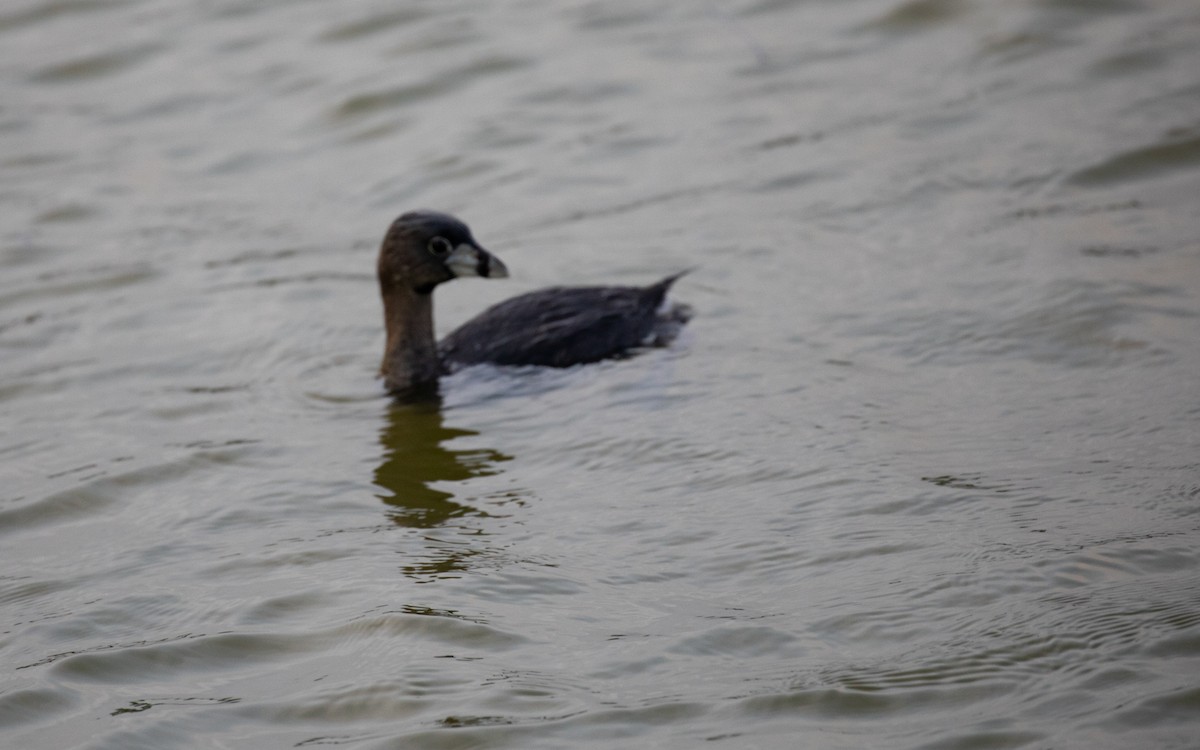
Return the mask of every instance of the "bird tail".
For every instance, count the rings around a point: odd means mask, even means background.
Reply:
[[[660,321],[680,325],[686,322],[692,317],[693,311],[690,306],[680,303],[669,303],[665,301],[666,295],[673,284],[681,277],[695,270],[694,266],[668,276],[657,282],[645,288],[646,295],[652,301],[653,307],[657,310]]]
[[[681,277],[695,270],[695,266],[678,272],[668,276],[646,288],[651,292],[653,296],[657,297],[659,301],[664,298],[667,292],[674,283]]]

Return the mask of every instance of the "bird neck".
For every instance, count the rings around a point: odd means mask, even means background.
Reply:
[[[387,345],[380,370],[389,391],[398,392],[435,383],[442,371],[434,336],[432,294],[398,287],[383,288],[382,294]]]

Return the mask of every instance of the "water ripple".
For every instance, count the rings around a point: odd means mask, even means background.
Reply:
[[[1186,0],[864,0],[852,3],[773,0],[651,6],[635,2],[448,4],[16,0],[0,14],[0,200],[0,746],[27,748],[359,747],[426,748],[794,747],[857,748],[1190,747],[1196,737],[1200,640],[1196,238],[1198,15]],[[440,398],[419,406],[390,404],[374,377],[383,343],[373,264],[381,230],[400,211],[423,206],[459,212],[513,268],[511,282],[453,283],[437,293],[440,332],[494,301],[540,285],[629,280],[699,265],[680,293],[697,313],[678,346],[584,368],[467,368],[443,380]]]
[[[1181,170],[1193,170],[1200,166],[1200,136],[1190,131],[1169,132],[1158,142],[1119,153],[1095,164],[1079,170],[1068,176],[1068,182],[1083,187],[1101,187],[1166,176]]]

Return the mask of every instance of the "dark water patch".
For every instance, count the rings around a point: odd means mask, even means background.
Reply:
[[[206,109],[215,103],[212,95],[195,92],[182,92],[174,90],[151,100],[130,102],[130,106],[117,111],[106,113],[105,122],[111,125],[142,123],[173,117],[179,121],[191,116],[201,116]],[[195,152],[192,148],[182,147],[175,150],[170,156],[178,159],[192,156]]]
[[[6,382],[0,383],[0,402],[26,397],[33,397],[61,393],[71,380],[70,372],[79,368],[85,368],[95,363],[90,359],[71,359],[13,373],[6,373]],[[4,347],[9,350],[26,349],[34,350],[43,348],[54,337],[35,328],[35,334],[23,340],[12,341],[11,337],[3,342]]]
[[[1129,211],[1135,211],[1147,208],[1146,204],[1138,199],[1110,203],[1094,204],[1083,203],[1079,204],[1059,203],[1052,203],[1044,205],[1023,207],[1008,212],[1002,217],[1006,219],[1025,220],[1051,218],[1063,216],[1082,216]]]
[[[1138,3],[1127,3],[1120,0],[1093,3],[1051,0],[1044,0],[1027,4],[1033,15],[1013,30],[989,34],[983,38],[976,56],[981,61],[1005,64],[1022,61],[1041,55],[1061,55],[1065,51],[1081,44],[1080,29],[1087,25],[1108,20],[1110,16],[1127,14],[1146,10]]]
[[[41,83],[64,83],[101,78],[118,74],[161,52],[162,48],[158,45],[140,45],[83,57],[46,67],[33,74],[32,80]]]
[[[1090,67],[1089,74],[1097,80],[1108,80],[1119,76],[1130,75],[1138,75],[1163,68],[1171,59],[1167,51],[1158,48],[1144,47],[1144,48],[1125,51],[1105,57],[1093,63]]]
[[[241,669],[252,663],[265,664],[280,660],[290,654],[306,653],[319,645],[319,637],[287,634],[245,633],[230,633],[218,635],[189,634],[164,639],[158,642],[100,647],[89,652],[62,656],[54,660],[53,674],[60,679],[117,685],[169,679],[171,675],[184,672],[196,675],[206,673]]]
[[[894,33],[911,33],[944,26],[951,23],[969,11],[969,6],[965,0],[906,0],[893,6],[886,14],[864,26],[865,29]]]
[[[1032,29],[991,35],[980,41],[974,60],[984,65],[1001,66],[1024,62],[1038,56],[1059,53],[1065,48],[1070,46],[1066,36],[1054,34],[1050,29]]]
[[[425,9],[413,8],[400,8],[384,11],[380,11],[356,20],[338,24],[320,33],[317,40],[324,42],[342,42],[355,41],[429,18],[432,14]]]
[[[41,151],[37,152],[13,155],[0,159],[0,168],[18,170],[36,170],[44,167],[67,162],[74,158],[72,154],[61,152]]]
[[[280,159],[284,157],[280,154],[261,150],[253,150],[236,153],[223,153],[212,163],[205,167],[205,173],[214,176],[231,176],[255,171],[268,169]]]
[[[1148,9],[1147,4],[1142,0],[1035,0],[1035,6],[1043,8],[1049,11],[1062,11],[1085,16],[1095,16],[1144,12]]]
[[[954,736],[912,746],[914,750],[1007,750],[1019,748],[1038,747],[1038,743],[1047,739],[1047,735],[1042,733],[1018,730],[981,729],[974,731],[960,733]]]
[[[785,11],[801,7],[807,7],[813,5],[809,0],[758,0],[746,4],[743,8],[735,10],[738,15],[750,16]]]
[[[252,383],[238,383],[236,384],[209,386],[187,386],[179,388],[179,392],[195,395],[214,395],[238,392],[245,392],[252,389]],[[197,444],[188,444],[188,447],[212,447],[233,445],[257,442],[252,440],[229,440],[219,442],[207,441]]]
[[[344,120],[356,118],[383,110],[406,106],[428,98],[448,93],[454,89],[453,85],[444,80],[435,80],[390,88],[373,92],[357,94],[345,99],[332,113],[334,120]]]
[[[29,3],[30,7],[0,15],[0,33],[59,18],[87,14],[114,9],[133,4],[130,0],[45,0],[41,2]]]
[[[8,271],[6,279],[0,285],[0,290],[27,283],[29,279],[37,277],[32,275],[20,277],[21,266],[35,266],[34,273],[37,266],[45,267],[49,259],[62,257],[69,249],[57,244],[43,242],[39,241],[40,232],[31,231],[22,221],[23,226],[19,232],[12,233],[0,240],[0,261]]]
[[[269,36],[261,33],[253,33],[228,38],[215,43],[214,50],[232,55],[260,49],[269,43]]]
[[[1083,37],[1080,32],[1085,26],[1114,21],[1121,17],[1137,14],[1144,14],[1148,9],[1141,0],[1098,0],[1094,2],[1087,0],[1034,0],[1028,4],[1031,14],[1020,35],[1054,41],[1054,49],[1047,49],[1048,52],[1060,51],[1081,44]]]
[[[815,170],[803,170],[789,174],[774,176],[750,187],[750,191],[763,193],[784,192],[791,191],[830,179],[830,175]]]
[[[1176,172],[1193,170],[1200,166],[1200,135],[1193,130],[1186,133],[1169,133],[1157,143],[1123,152],[1088,167],[1076,171],[1067,177],[1067,183],[1081,187],[1096,188],[1167,176]]]
[[[432,75],[425,80],[375,91],[350,95],[331,111],[330,116],[334,122],[356,121],[368,116],[391,110],[402,109],[426,100],[445,96],[484,77],[517,70],[529,64],[526,59],[514,57],[495,56],[480,59],[459,68]]]
[[[405,106],[451,91],[455,87],[440,80],[428,80],[428,82],[416,83],[354,95],[341,102],[331,114],[333,120],[345,120],[359,118],[363,115],[376,113],[383,109],[392,109]]]
[[[1147,92],[1139,99],[1129,102],[1128,107],[1128,114],[1136,113],[1144,117],[1156,118],[1156,122],[1169,122],[1183,117],[1189,119],[1195,116],[1192,107],[1193,103],[1200,97],[1200,84],[1192,83],[1186,85],[1164,85],[1151,92]],[[1166,138],[1170,138],[1173,131],[1168,130]]]
[[[98,208],[71,202],[39,213],[33,220],[36,224],[47,224],[68,223],[90,219],[100,214]]]
[[[195,636],[189,633],[184,635],[155,639],[145,639],[136,641],[120,643],[109,643],[88,647],[53,653],[33,662],[20,665],[15,668],[19,670],[35,668],[53,664],[65,659],[83,654],[89,654],[99,652],[166,643],[182,638],[187,639]]]
[[[36,324],[44,319],[45,314],[41,312],[33,312],[15,319],[0,322],[0,336],[11,330],[26,326],[30,326]],[[4,341],[5,346],[11,346],[12,342]]]
[[[70,581],[44,578],[39,580],[32,579],[28,577],[16,578],[0,577],[0,604],[15,604],[20,603],[26,605],[50,595],[72,588],[75,584]]]
[[[628,97],[638,92],[640,88],[636,83],[625,80],[586,80],[573,82],[570,86],[556,86],[545,88],[536,88],[521,95],[521,100],[529,104],[547,105],[560,103],[595,104],[614,99]]]
[[[765,719],[775,717],[803,718],[845,722],[860,722],[887,719],[910,711],[926,715],[951,712],[991,698],[1005,691],[1004,686],[954,684],[950,686],[915,688],[903,691],[889,691],[851,686],[805,686],[774,694],[763,694],[741,700],[738,705],[739,711]]]
[[[1080,254],[1090,257],[1109,258],[1140,258],[1159,252],[1159,248],[1152,246],[1143,246],[1139,247],[1133,246],[1105,245],[1087,245],[1079,249]]]
[[[507,651],[528,643],[528,639],[521,635],[509,632],[476,618],[458,615],[448,615],[437,609],[422,609],[420,614],[400,613],[370,614],[335,629],[329,634],[339,643],[351,639],[374,638],[379,637],[413,639],[430,642],[442,646],[493,652]]]
[[[19,134],[23,132],[28,132],[31,125],[29,118],[19,115],[5,116],[4,110],[0,109],[0,134]],[[16,194],[12,193],[5,194],[0,192],[0,203],[10,203],[19,198]]]
[[[474,145],[484,149],[513,149],[533,145],[540,141],[541,137],[536,128],[530,127],[527,122],[515,121],[502,123],[490,122],[482,125],[470,136],[470,142]]]
[[[102,513],[106,508],[118,503],[122,495],[120,484],[103,478],[104,471],[94,476],[86,478],[88,486],[54,493],[11,509],[0,511],[0,534],[18,532],[46,524],[77,520]]]
[[[658,20],[663,12],[658,9],[635,8],[627,3],[600,3],[592,2],[585,5],[577,15],[576,26],[582,31],[603,31],[641,25]]]
[[[45,722],[64,712],[75,708],[79,703],[78,695],[74,692],[60,688],[53,689],[45,688],[18,689],[0,696],[0,726],[8,728]]]
[[[763,151],[785,148],[806,143],[815,143],[823,140],[826,136],[825,132],[819,131],[809,133],[796,133],[777,136],[767,139],[756,144],[755,148]]]

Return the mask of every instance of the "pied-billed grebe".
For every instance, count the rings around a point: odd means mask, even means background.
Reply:
[[[669,343],[690,314],[682,305],[663,310],[664,297],[678,273],[647,287],[552,287],[528,293],[492,306],[447,336],[439,345],[434,342],[432,293],[436,285],[460,276],[507,278],[507,266],[476,242],[466,224],[449,215],[431,211],[405,213],[392,223],[381,245],[378,267],[386,330],[386,347],[381,369],[387,389],[398,394],[435,385],[439,376],[458,366],[482,363],[563,367],[610,358],[640,346]]]

